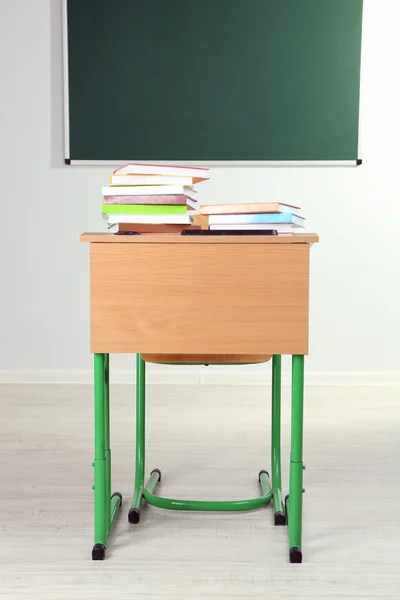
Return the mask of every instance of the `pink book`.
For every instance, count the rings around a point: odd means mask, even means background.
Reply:
[[[168,205],[183,205],[187,204],[188,200],[187,196],[183,195],[143,195],[139,196],[125,195],[116,195],[104,196],[104,204],[145,204]]]

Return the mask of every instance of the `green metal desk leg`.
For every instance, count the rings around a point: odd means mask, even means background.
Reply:
[[[132,503],[132,507],[129,512],[128,517],[130,523],[135,524],[139,523],[140,519],[140,510],[143,499],[144,489],[145,453],[145,362],[139,354],[137,354],[136,361],[136,455],[135,478],[135,488]]]
[[[103,560],[105,556],[107,541],[122,502],[122,496],[119,492],[111,495],[111,465],[110,432],[109,383],[109,354],[94,354],[94,372],[95,406],[94,414],[95,424],[95,459],[93,463],[94,469],[94,498],[95,520],[95,544],[92,551],[92,560]]]
[[[292,403],[291,426],[291,451],[290,468],[289,497],[287,502],[288,518],[289,540],[289,550],[290,562],[295,563],[302,563],[302,552],[301,548],[302,538],[302,505],[303,483],[303,406],[304,384],[304,355],[294,355],[292,358]]]
[[[118,491],[111,495],[112,489],[112,466],[110,442],[110,401],[109,380],[110,376],[109,361],[109,354],[105,354],[104,398],[105,422],[105,440],[106,472],[106,518],[108,525],[107,532],[108,536],[111,533],[115,519],[122,504],[122,496]]]
[[[94,355],[94,410],[95,428],[94,435],[95,449],[94,470],[94,514],[95,544],[92,551],[92,556],[93,560],[104,560],[108,533],[107,507],[106,496],[107,490],[105,442],[105,387],[104,383],[105,377],[105,355],[98,353]]]
[[[285,526],[286,522],[286,518],[283,505],[282,498],[281,467],[281,355],[273,355],[272,362],[272,412],[271,421],[272,425],[271,446],[272,468],[272,486],[274,510],[274,519],[275,525]]]
[[[110,437],[110,416],[109,393],[109,354],[104,354],[104,367],[105,371],[104,378],[104,409],[105,431],[105,447],[106,469],[106,520],[108,525],[107,530],[107,536],[110,532],[111,528],[111,460]]]

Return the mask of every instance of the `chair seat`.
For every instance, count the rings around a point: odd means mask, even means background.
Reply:
[[[243,364],[267,362],[271,357],[271,355],[261,355],[257,354],[253,355],[247,354],[141,354],[144,361],[152,363],[172,363],[211,364],[218,364],[222,363],[231,364]]]

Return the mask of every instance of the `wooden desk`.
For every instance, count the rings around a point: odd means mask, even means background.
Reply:
[[[84,234],[80,240],[90,242],[91,300],[91,351],[117,353],[192,353],[303,354],[308,354],[309,259],[310,242],[318,240],[317,236],[285,237],[190,238],[178,235],[152,234],[137,236],[115,236],[111,234]]]
[[[276,476],[268,498],[268,482],[260,472],[264,504],[273,498],[276,516],[284,513],[280,493],[280,440],[277,449],[277,435],[280,439],[280,354],[293,354],[293,384],[291,472],[289,533],[292,562],[301,562],[302,417],[303,413],[303,358],[308,352],[309,266],[310,246],[319,240],[316,234],[289,236],[269,236],[189,237],[172,234],[145,234],[137,236],[118,236],[110,234],[86,233],[79,239],[90,243],[91,351],[95,356],[96,421],[106,437],[105,447],[101,439],[96,446],[95,472],[102,473],[95,481],[95,547],[92,558],[103,558],[108,535],[118,509],[118,497],[110,501],[110,451],[107,445],[108,427],[108,353],[136,353],[138,357],[138,382],[137,419],[141,422],[137,434],[137,453],[144,455],[144,388],[144,364],[139,355],[273,355],[273,409],[277,428],[273,434],[273,470]],[[153,492],[158,480],[158,472],[145,487],[143,482],[144,462],[137,465],[135,493],[131,516],[138,519],[142,498],[161,506]],[[190,509],[183,501],[169,501],[174,503],[164,508]],[[192,506],[202,510],[201,502],[193,501]]]

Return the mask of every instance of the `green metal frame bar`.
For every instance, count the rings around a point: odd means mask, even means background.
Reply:
[[[261,472],[259,477],[262,490],[262,496],[248,500],[220,501],[178,500],[158,496],[153,493],[161,475],[156,471],[151,474],[149,481],[144,488],[145,450],[145,361],[138,353],[136,361],[136,466],[134,491],[131,509],[129,513],[129,522],[138,523],[140,519],[140,509],[144,498],[148,503],[161,508],[176,510],[215,511],[240,511],[253,510],[269,504],[272,498],[272,490],[267,472]]]
[[[111,527],[111,460],[110,437],[110,416],[109,393],[109,354],[104,354],[104,414],[105,436],[105,448],[106,470],[106,521],[108,524],[108,529],[107,534],[109,534]]]
[[[94,356],[94,419],[95,423],[94,432],[95,457],[93,462],[94,472],[94,540],[95,544],[92,551],[92,559],[101,561],[105,556],[106,545],[115,519],[121,504],[122,498],[120,494],[111,495],[111,465],[110,432],[109,387],[109,354],[97,353]]]
[[[302,506],[303,484],[303,419],[304,373],[304,355],[294,355],[292,358],[292,399],[291,422],[291,445],[290,466],[289,489],[289,498],[287,503],[290,557],[292,562],[302,562],[302,556],[301,550],[302,540]]]
[[[145,454],[145,363],[141,356],[137,353],[136,360],[136,455],[135,476],[134,493],[131,508],[129,515],[129,522],[134,523],[139,522],[140,510],[144,495]]]
[[[144,486],[145,452],[145,363],[141,356],[137,354],[136,365],[136,460],[135,489],[129,519],[130,523],[138,523],[143,498],[149,503],[162,509],[202,511],[244,511],[257,509],[268,504],[273,500],[276,525],[284,525],[287,517],[289,529],[290,562],[301,562],[302,523],[303,465],[303,407],[304,385],[304,356],[295,354],[292,358],[292,398],[291,431],[290,487],[285,510],[282,502],[281,461],[281,355],[274,355],[272,359],[272,429],[271,444],[272,472],[271,483],[267,472],[261,470],[259,477],[262,493],[261,497],[244,500],[224,501],[202,500],[181,500],[157,496],[155,490],[162,474],[157,470],[152,472],[146,486]]]
[[[101,544],[106,545],[107,541],[106,504],[106,467],[105,444],[105,432],[104,371],[105,359],[104,354],[94,354],[94,363],[95,409],[95,433],[94,431],[95,443],[94,476],[94,506],[95,528],[95,544]]]
[[[121,506],[121,495],[119,494],[114,494],[111,498],[111,507],[110,528],[110,535],[119,510]]]
[[[272,360],[272,400],[271,404],[272,408],[271,421],[271,456],[272,468],[271,473],[275,522],[276,525],[285,525],[286,521],[282,497],[281,466],[281,355],[273,355]]]
[[[247,500],[225,501],[209,501],[187,500],[178,500],[157,496],[153,493],[159,480],[159,472],[153,472],[144,490],[144,497],[148,503],[159,508],[173,510],[208,511],[245,511],[258,509],[270,503],[272,496],[272,491],[267,472],[260,473],[260,482],[262,489],[263,495],[259,497]]]

